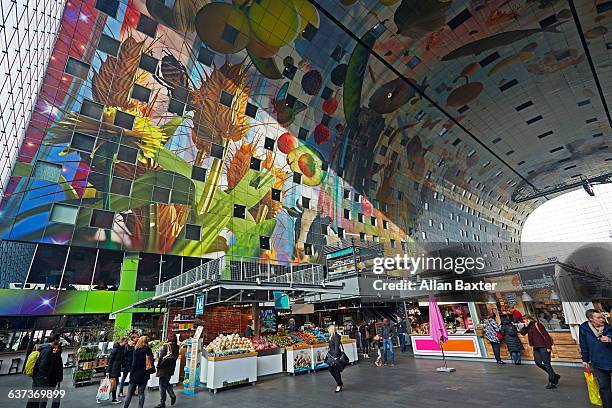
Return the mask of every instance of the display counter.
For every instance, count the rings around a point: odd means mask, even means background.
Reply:
[[[257,376],[264,376],[283,372],[283,360],[285,349],[280,347],[278,348],[269,349],[257,351]]]
[[[349,360],[349,363],[353,363],[357,361],[358,360],[358,356],[357,343],[355,339],[348,339],[342,338],[341,341],[343,349]]]
[[[329,348],[328,343],[319,343],[321,344],[310,345],[311,353],[312,369],[316,370],[330,367],[325,361]]]
[[[483,353],[479,341],[478,336],[474,334],[465,334],[457,335],[448,335],[448,342],[443,344],[444,352],[445,356],[474,358],[475,357],[483,357]],[[415,356],[421,355],[426,356],[442,356],[442,352],[439,344],[435,342],[433,338],[429,335],[417,334],[410,334],[411,342]]]
[[[171,378],[170,379],[170,384],[178,384],[179,381],[180,365],[179,361],[177,359],[175,370]],[[159,376],[158,378],[156,374],[152,374],[154,375],[151,375],[147,384],[147,387],[152,388],[158,388],[159,386]],[[129,372],[127,378],[129,382]],[[157,366],[160,363],[156,363],[156,368]]]
[[[564,362],[581,362],[580,352],[578,343],[573,338],[570,331],[550,331],[549,333],[554,343],[551,356],[551,361]],[[518,335],[523,345],[524,349],[521,354],[523,359],[528,360],[533,360],[533,350],[529,345],[527,336]],[[485,339],[484,341],[487,357],[494,358],[493,351],[489,341]],[[501,352],[502,359],[509,359],[511,358],[508,352],[506,345],[502,341]]]
[[[257,352],[246,353],[215,357],[211,356],[206,356],[206,363],[207,367],[205,371],[206,377],[206,387],[210,390],[216,393],[218,389],[243,384],[254,384],[257,380]]]
[[[287,372],[294,375],[299,373],[308,372],[312,369],[312,349],[310,345],[296,345],[292,346],[286,347],[286,368]]]

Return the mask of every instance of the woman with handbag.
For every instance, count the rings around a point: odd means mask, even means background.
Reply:
[[[335,392],[339,392],[342,391],[343,384],[341,376],[341,372],[343,368],[340,362],[343,353],[341,347],[341,343],[340,336],[337,334],[335,325],[330,325],[328,328],[328,332],[330,335],[328,357],[327,355],[326,361],[329,366],[329,371],[332,376],[336,382],[337,386],[336,387]]]
[[[542,323],[531,316],[524,316],[527,325],[521,329],[520,334],[528,336],[529,345],[533,348],[533,352],[535,365],[547,373],[548,377],[548,383],[545,388],[548,389],[555,389],[558,385],[560,377],[554,370],[551,364],[551,356],[552,348],[554,343],[553,340]]]
[[[143,408],[145,400],[145,392],[150,374],[155,374],[155,369],[153,364],[154,360],[152,351],[148,345],[148,338],[145,336],[141,336],[136,343],[130,371],[130,381],[126,398],[124,404],[124,408],[128,408],[135,390],[138,389],[138,394],[139,398],[138,407]]]
[[[497,363],[501,365],[506,364],[501,358],[501,341],[503,338],[500,325],[497,322],[495,313],[491,312],[486,320],[485,319],[484,326],[485,336],[490,343]]]

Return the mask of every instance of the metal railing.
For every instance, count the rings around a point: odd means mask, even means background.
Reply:
[[[211,284],[221,280],[241,282],[249,282],[257,284],[268,283],[275,283],[305,285],[319,285],[323,283],[325,277],[322,265],[308,264],[293,265],[293,264],[252,257],[223,256],[181,274],[157,285],[155,289],[155,296],[163,295],[189,287],[210,283]]]

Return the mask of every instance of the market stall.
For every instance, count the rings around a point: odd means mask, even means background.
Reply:
[[[286,369],[287,373],[294,374],[309,372],[312,368],[312,349],[310,345],[304,344],[298,344],[286,347]]]
[[[237,385],[253,383],[257,382],[257,369],[258,355],[251,340],[240,336],[236,334],[220,335],[211,342],[205,349],[206,353],[205,357],[207,366],[205,370],[206,387],[210,390],[216,393],[218,389]]]
[[[357,342],[355,339],[346,338],[342,337],[341,341],[344,351],[347,356],[349,360],[349,363],[353,363],[357,361],[358,361],[358,357]]]
[[[443,344],[444,352],[445,356],[460,357],[482,357],[483,353],[477,336],[474,334],[464,334],[462,335],[448,335],[448,342]],[[424,356],[442,356],[442,352],[439,344],[428,334],[418,334],[416,335],[411,335],[411,342],[413,350],[415,356],[423,355]]]
[[[279,347],[264,336],[254,336],[251,340],[257,354],[257,376],[264,376],[283,372],[283,355],[285,352],[285,348]]]

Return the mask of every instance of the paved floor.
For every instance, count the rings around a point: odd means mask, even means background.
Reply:
[[[563,408],[590,407],[582,370],[576,367],[554,367],[562,377],[560,387],[555,390],[544,390],[546,379],[544,372],[532,365],[513,366],[509,364],[502,366],[487,362],[453,361],[449,365],[458,369],[454,374],[439,373],[434,370],[440,365],[439,360],[417,359],[402,354],[396,367],[374,367],[372,360],[360,361],[356,366],[349,366],[343,373],[345,388],[342,393],[334,394],[334,382],[327,371],[296,376],[278,375],[263,379],[254,386],[244,386],[219,392],[215,395],[204,390],[195,396],[180,395],[174,408],[195,407],[267,408],[370,407],[458,407],[462,408],[495,407],[527,408],[538,407]],[[95,402],[96,386],[67,388],[67,394],[60,406],[79,408],[96,406]],[[22,388],[30,386],[30,379],[24,376],[0,376],[0,404],[1,408],[24,407],[25,401],[8,400],[7,395],[11,388]],[[159,402],[158,390],[147,392],[145,407],[152,407]],[[131,407],[137,407],[137,398],[132,401]],[[108,407],[123,407],[102,403]]]

